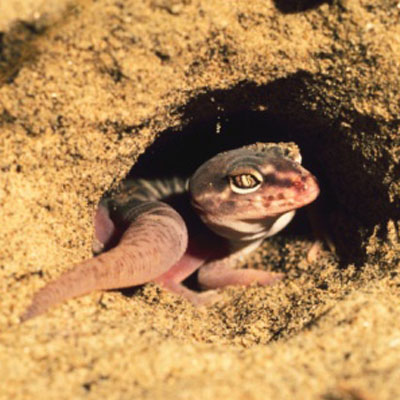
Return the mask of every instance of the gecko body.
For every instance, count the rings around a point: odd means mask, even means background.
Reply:
[[[262,285],[270,285],[282,278],[282,274],[252,269],[237,269],[231,268],[241,256],[257,248],[264,239],[275,234],[285,227],[293,217],[296,210],[314,201],[320,192],[316,178],[302,166],[300,153],[295,143],[257,143],[218,154],[199,167],[188,182],[182,178],[149,181],[145,180],[129,181],[123,185],[120,193],[102,201],[95,215],[95,239],[93,249],[98,255],[77,265],[46,285],[34,295],[33,301],[21,317],[23,321],[45,312],[50,307],[61,302],[93,291],[128,287],[150,282],[156,282],[165,288],[187,299],[196,305],[209,304],[219,299],[216,289],[230,285],[249,285],[256,282]],[[182,281],[198,269],[198,281],[205,291],[198,293],[182,285]]]

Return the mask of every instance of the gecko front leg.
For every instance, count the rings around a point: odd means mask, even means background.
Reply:
[[[253,269],[234,269],[239,260],[259,246],[260,240],[247,246],[237,251],[226,257],[212,261],[202,266],[199,270],[198,275],[198,279],[201,286],[206,289],[216,289],[228,286],[249,286],[255,283],[265,286],[269,286],[274,284],[283,279],[284,275],[283,273],[277,273]]]
[[[190,237],[188,247],[182,258],[170,269],[165,273],[156,279],[155,282],[167,290],[184,298],[196,306],[208,305],[212,304],[221,299],[221,296],[214,290],[210,290],[200,293],[190,289],[183,285],[182,282],[200,267],[205,264],[210,257],[215,258],[222,257],[229,254],[229,250],[224,241],[216,237],[210,231],[206,234],[195,234]]]
[[[283,273],[277,273],[253,269],[232,269],[232,260],[228,258],[228,259],[216,261],[205,265],[200,268],[198,276],[199,282],[202,287],[208,289],[214,289],[223,288],[227,286],[249,286],[256,283],[265,286],[270,286],[283,279],[284,275]]]
[[[233,244],[226,241],[213,241],[204,237],[202,240],[198,237],[190,240],[188,248],[184,256],[171,269],[155,280],[155,282],[161,285],[166,289],[174,293],[183,297],[196,306],[210,305],[221,299],[221,295],[215,290],[229,286],[248,286],[255,283],[265,286],[273,285],[284,277],[284,273],[276,273],[253,269],[234,269],[237,263],[245,256],[251,252],[261,244],[261,240],[250,243],[246,246],[241,245],[239,250],[233,251]],[[181,282],[185,279],[197,269],[199,269],[198,276],[198,281],[201,287],[208,290],[199,293],[185,287]],[[213,237],[213,233],[209,232],[209,236]]]

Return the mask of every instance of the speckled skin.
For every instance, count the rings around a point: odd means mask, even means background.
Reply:
[[[264,239],[278,232],[286,226],[294,216],[295,210],[312,202],[319,194],[318,184],[314,176],[300,165],[301,157],[297,146],[292,143],[257,143],[252,145],[218,154],[200,167],[189,180],[189,192],[183,179],[176,178],[166,181],[138,181],[125,184],[120,195],[104,200],[99,206],[95,219],[95,240],[93,248],[95,252],[110,248],[99,255],[75,266],[35,294],[32,303],[21,317],[22,322],[42,313],[52,306],[65,300],[97,290],[128,287],[154,281],[171,291],[184,297],[196,305],[209,304],[219,299],[218,293],[214,290],[229,285],[249,285],[256,282],[262,285],[271,285],[284,275],[253,269],[240,270],[231,268],[240,256],[255,249]],[[200,267],[198,277],[200,285],[209,290],[199,293],[188,289],[180,283]]]

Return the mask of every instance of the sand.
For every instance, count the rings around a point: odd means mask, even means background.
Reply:
[[[10,0],[0,3],[0,398],[8,399],[182,399],[284,399],[375,400],[400,398],[400,175],[399,171],[400,151],[400,7],[398,1],[327,1],[235,0],[63,1],[57,2]],[[313,237],[306,215],[301,213],[291,228],[270,240],[245,264],[287,273],[284,281],[273,287],[229,288],[223,292],[223,301],[202,311],[150,284],[136,290],[96,293],[67,302],[22,325],[18,319],[37,289],[77,262],[91,256],[92,216],[101,195],[117,186],[133,167],[137,174],[163,174],[165,170],[189,173],[196,163],[221,149],[257,141],[295,141],[302,149],[306,165],[320,178],[322,192],[318,215],[337,248],[335,254],[325,248],[311,264],[305,258]]]

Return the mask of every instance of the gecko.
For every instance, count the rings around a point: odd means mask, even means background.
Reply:
[[[24,321],[43,313],[49,308],[66,300],[98,290],[117,289],[135,286],[153,282],[199,306],[213,304],[221,298],[218,289],[231,285],[248,286],[255,283],[266,286],[272,285],[283,278],[283,274],[255,269],[235,269],[237,261],[260,246],[263,240],[282,230],[292,219],[296,210],[313,202],[319,194],[320,189],[317,179],[301,165],[301,154],[296,144],[292,142],[270,143],[258,142],[253,144],[219,153],[201,165],[188,180],[176,177],[162,180],[137,179],[123,184],[119,193],[107,197],[100,202],[94,217],[94,237],[93,248],[95,256],[74,266],[46,285],[35,294],[31,303],[20,319]],[[193,291],[181,283],[196,270],[198,282],[203,291]]]

